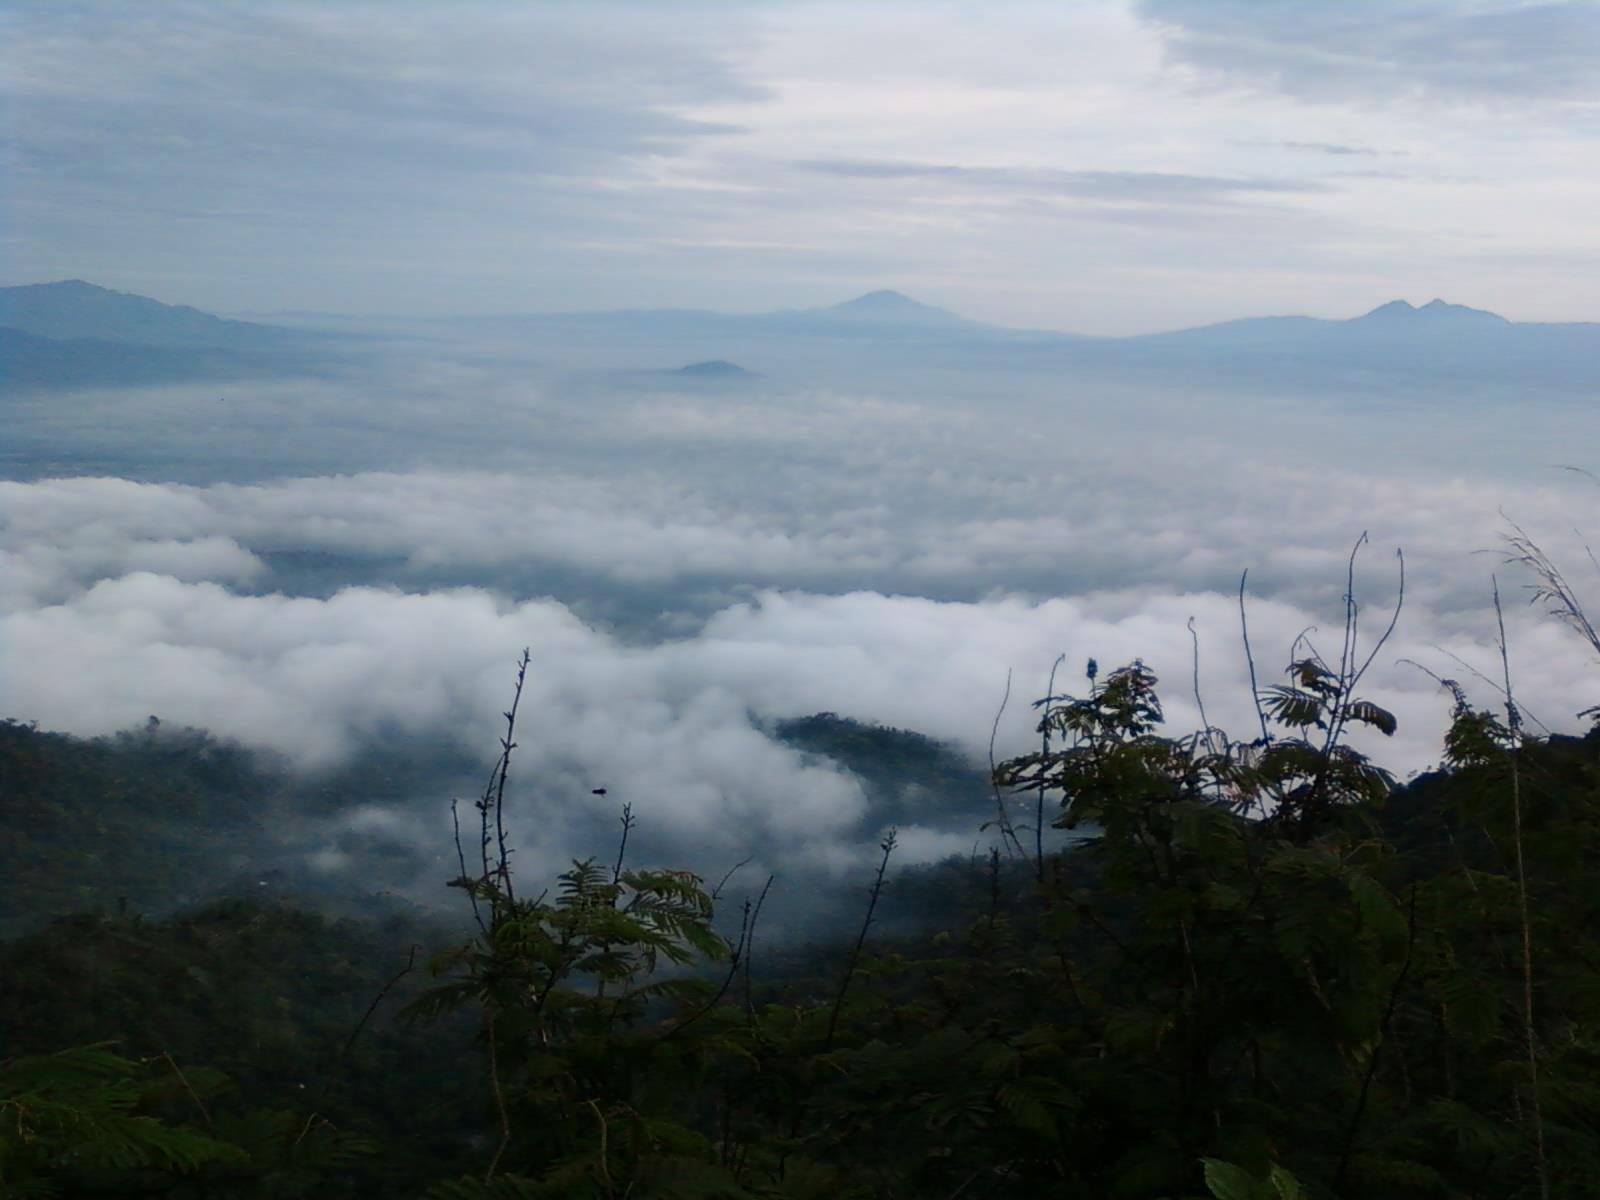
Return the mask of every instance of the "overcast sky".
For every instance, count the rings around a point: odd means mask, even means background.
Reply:
[[[219,311],[305,309],[419,314],[691,305],[742,311],[829,303],[886,286],[985,320],[1117,334],[1279,311],[1347,317],[1391,298],[1445,298],[1532,320],[1599,320],[1600,4],[1453,0],[1334,4],[1159,0],[1007,5],[86,3],[7,0],[0,6],[1,278],[13,284],[73,277]]]

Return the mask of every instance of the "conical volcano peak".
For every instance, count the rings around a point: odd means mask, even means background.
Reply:
[[[899,291],[888,289],[879,289],[832,307],[842,311],[907,312],[925,311],[931,307],[912,299]]]
[[[870,292],[836,305],[817,311],[827,316],[879,322],[886,324],[938,324],[965,323],[964,319],[947,310],[922,303],[900,292],[890,289],[882,289]]]

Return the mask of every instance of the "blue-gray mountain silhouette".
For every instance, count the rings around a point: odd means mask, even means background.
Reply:
[[[897,291],[885,289],[871,292],[839,304],[817,310],[811,310],[814,314],[849,320],[880,322],[892,324],[951,325],[973,325],[978,324],[949,311],[919,302]]]
[[[298,331],[217,317],[188,306],[170,305],[139,295],[110,290],[79,280],[0,288],[0,325],[42,337],[61,339],[94,339],[161,347],[248,350],[274,349],[306,338]]]
[[[165,304],[146,297],[110,290],[77,279],[59,282],[0,288],[0,391],[17,392],[92,386],[121,386],[201,380],[313,374],[329,366],[328,339],[325,335],[221,318],[190,307]]]

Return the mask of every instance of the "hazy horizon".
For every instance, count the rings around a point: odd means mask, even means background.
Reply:
[[[1361,7],[1157,0],[984,6],[866,4],[464,5],[163,4],[156,13],[119,3],[23,3],[0,9],[9,67],[0,83],[7,172],[0,254],[12,279],[80,278],[213,311],[319,310],[370,313],[550,312],[681,306],[739,311],[815,307],[882,286],[997,324],[1123,335],[1272,313],[1348,316],[1392,297],[1444,298],[1526,321],[1591,316],[1600,239],[1589,216],[1600,173],[1594,142],[1600,9],[1585,3],[1437,0]]]
[[[807,307],[692,308],[685,304],[666,303],[654,308],[625,307],[602,309],[513,309],[451,312],[428,315],[405,310],[346,310],[309,308],[266,310],[243,308],[214,311],[213,316],[269,324],[273,319],[400,320],[435,321],[503,319],[507,318],[615,315],[636,312],[701,312],[732,316],[766,316],[826,311],[885,294],[975,322],[976,318],[893,286],[886,285]],[[1596,324],[1600,321],[1577,313],[1531,321],[1518,321],[1490,306],[1464,305],[1447,296],[1417,294],[1410,296],[1387,296],[1357,310],[1335,314],[1306,312],[1242,312],[1217,316],[1193,326],[1145,330],[1138,333],[1090,335],[1077,330],[1048,328],[1036,321],[1010,325],[982,321],[996,328],[1055,333],[1076,336],[1134,337],[1260,318],[1303,316],[1329,321],[1355,320],[1393,303],[1420,309],[1439,304],[1474,308],[1522,324]],[[93,279],[74,278],[0,281],[0,288],[36,287],[76,283],[102,286]],[[173,307],[199,307],[183,299],[157,295],[137,287],[106,289],[155,301]]]

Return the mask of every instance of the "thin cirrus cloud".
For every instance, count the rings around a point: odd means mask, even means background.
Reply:
[[[246,7],[177,3],[151,8],[106,4],[14,5],[4,17],[13,63],[0,90],[10,180],[5,199],[13,260],[45,275],[77,274],[150,292],[161,279],[198,280],[196,299],[217,308],[292,297],[284,269],[400,275],[402,251],[438,284],[483,271],[490,240],[523,256],[587,227],[593,200],[689,142],[737,133],[738,124],[696,117],[687,110],[713,101],[746,105],[763,93],[726,64],[740,21],[692,31],[670,13],[641,8],[619,22],[596,13],[542,6],[340,5],[272,4]],[[251,280],[231,296],[219,274]]]
[[[438,313],[693,305],[748,310],[810,305],[891,283],[932,290],[982,319],[1093,332],[1130,332],[1288,308],[1315,294],[1328,310],[1368,306],[1414,285],[1544,320],[1581,317],[1594,234],[1578,197],[1595,185],[1589,154],[1598,10],[1588,4],[1427,3],[1365,6],[1178,2],[991,5],[979,18],[951,5],[313,5],[287,2],[257,5],[60,3],[10,6],[0,17],[14,67],[0,84],[7,185],[1,247],[19,282],[77,276],[220,309],[321,308]],[[1328,171],[1368,147],[1407,159],[1405,175]]]
[[[1156,27],[1170,56],[1178,62],[1300,98],[1376,104],[1406,98],[1450,104],[1531,101],[1593,102],[1600,94],[1594,67],[1600,55],[1600,8],[1583,0],[1517,4],[1432,0],[1384,6],[1278,3],[1267,0],[1138,0],[1137,12]]]
[[[1071,171],[1044,169],[958,166],[951,164],[847,160],[812,160],[796,164],[803,170],[848,178],[929,180],[944,185],[992,187],[1103,200],[1175,204],[1215,203],[1238,195],[1316,193],[1332,190],[1327,184],[1309,180],[1230,177],[1130,171]]]

